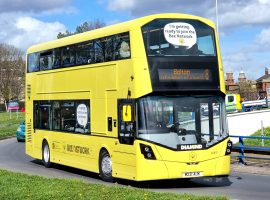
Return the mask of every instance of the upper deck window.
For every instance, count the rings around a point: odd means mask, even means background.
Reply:
[[[76,64],[79,65],[94,63],[95,63],[95,58],[94,43],[93,41],[89,41],[89,42],[82,43],[77,45],[77,51],[76,60],[77,58]]]
[[[40,63],[40,70],[47,70],[52,69],[52,63],[53,65],[52,60],[53,56],[52,55],[52,51],[47,51],[49,52],[44,52],[40,54],[39,65]]]
[[[33,53],[29,55],[28,58],[28,72],[34,72],[39,71],[39,53]]]
[[[51,49],[41,52],[32,53],[28,55],[28,72],[34,72],[54,69],[66,67],[70,67],[83,65],[99,63],[113,61],[125,59],[129,59],[131,56],[130,45],[130,41],[129,32],[124,32],[126,33],[122,33],[100,38],[95,39],[66,46]]]
[[[53,66],[51,67],[55,68],[59,68],[61,65],[61,49],[59,48],[57,48],[53,50]]]
[[[66,67],[71,66],[75,64],[75,57],[76,53],[75,49],[73,45],[69,46],[68,46],[64,48],[63,49],[62,64],[62,66]]]
[[[142,29],[145,46],[148,56],[216,56],[215,43],[214,30],[207,25],[197,20],[177,19],[159,19],[151,22],[142,27]]]

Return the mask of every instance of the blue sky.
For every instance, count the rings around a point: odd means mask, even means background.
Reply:
[[[56,38],[57,34],[66,30],[74,31],[76,26],[86,21],[92,21],[98,19],[106,23],[107,25],[132,19],[146,15],[165,12],[174,12],[192,14],[208,18],[215,21],[215,0],[109,0],[24,0],[0,0],[0,42],[11,44],[25,51],[30,46],[34,44],[51,40]],[[270,68],[270,0],[218,0],[219,26],[219,35],[224,67],[225,71],[233,71],[235,80],[242,69],[249,79],[256,79],[263,75],[265,67]]]

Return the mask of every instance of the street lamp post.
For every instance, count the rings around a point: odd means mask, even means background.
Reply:
[[[216,22],[217,34],[219,34],[219,30],[218,17],[218,0],[216,0]]]

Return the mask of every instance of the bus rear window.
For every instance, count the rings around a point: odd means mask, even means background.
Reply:
[[[145,46],[148,56],[216,56],[214,32],[212,28],[205,24],[197,20],[175,19],[159,19],[151,22],[142,27],[142,30],[144,41]]]

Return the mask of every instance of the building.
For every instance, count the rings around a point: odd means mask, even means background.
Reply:
[[[237,93],[239,92],[239,88],[238,84],[234,82],[233,72],[231,71],[230,71],[226,73],[226,77],[225,84],[227,93]]]
[[[270,77],[269,73],[268,68],[265,68],[265,74],[256,80],[256,84],[257,90],[260,96],[260,98],[265,98],[267,94],[267,98],[270,99]]]
[[[239,72],[238,82],[240,83],[241,82],[245,82],[246,81],[246,77],[244,72],[243,71],[242,69],[240,73]]]
[[[242,99],[249,100],[256,100],[258,96],[258,95],[256,87],[256,81],[248,80],[247,79],[245,74],[243,70],[241,70],[238,77],[238,82],[235,82],[234,80],[233,73],[234,72],[230,71],[226,73],[226,78],[225,82],[226,86],[226,92],[232,94],[240,94]]]

